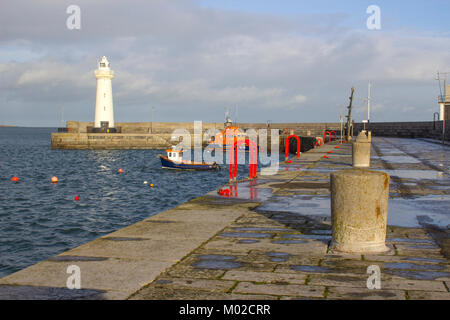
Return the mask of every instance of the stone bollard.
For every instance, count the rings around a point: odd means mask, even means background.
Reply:
[[[370,167],[370,155],[371,143],[366,135],[366,131],[362,130],[359,134],[355,141],[352,144],[352,163],[353,167],[360,168],[365,168]]]
[[[333,237],[331,249],[333,250],[351,253],[375,253],[388,251],[389,249],[385,244],[389,187],[389,175],[383,172],[360,169],[351,169],[331,173],[331,205],[332,237]]]

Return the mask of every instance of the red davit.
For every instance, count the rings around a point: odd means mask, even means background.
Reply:
[[[230,150],[230,173],[229,178],[230,182],[236,179],[237,173],[237,161],[238,149],[239,145],[244,144],[249,146],[250,150],[250,171],[249,178],[251,179],[256,178],[257,174],[257,167],[258,151],[256,143],[246,138],[245,142],[241,140],[239,141],[235,141],[233,146]],[[236,148],[236,153],[235,151]]]
[[[323,142],[325,142],[325,138],[327,133],[328,133],[329,141],[328,143],[332,142],[331,141],[331,136],[332,132],[334,135],[334,139],[336,139],[337,136],[335,131],[331,130],[332,131],[324,131],[323,136]]]
[[[320,146],[323,145],[323,139],[319,138],[318,138],[314,146],[315,149],[318,143],[320,143]]]
[[[295,137],[297,141],[297,158],[300,158],[300,154],[301,140],[297,135],[291,135],[287,137],[285,143],[285,161],[287,161],[289,156],[289,141],[291,137]]]

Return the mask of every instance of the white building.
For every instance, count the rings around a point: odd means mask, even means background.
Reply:
[[[110,65],[106,57],[104,55],[98,64],[98,68],[95,72],[95,76],[97,80],[97,89],[96,98],[95,113],[94,128],[99,128],[103,127],[106,129],[115,127],[114,120],[113,106],[112,89],[112,80],[114,76],[114,72],[110,69]]]

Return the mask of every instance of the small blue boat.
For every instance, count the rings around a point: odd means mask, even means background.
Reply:
[[[166,150],[168,156],[159,155],[161,160],[162,168],[170,169],[193,170],[217,170],[221,167],[216,163],[211,163],[188,161],[182,159],[183,150],[176,150],[174,148]]]

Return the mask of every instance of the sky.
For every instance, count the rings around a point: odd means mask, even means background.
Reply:
[[[351,87],[355,87],[354,108],[353,114],[356,122],[367,118],[365,103],[368,81],[371,83],[371,121],[430,121],[438,108],[439,84],[435,79],[437,71],[450,73],[450,0],[415,1],[287,0],[133,0],[123,1],[99,0],[1,0],[0,5],[0,124],[24,126],[62,126],[64,120],[93,121],[96,91],[94,71],[101,56],[107,56],[115,73],[113,84],[115,122],[162,121],[194,121],[223,122],[226,109],[230,110],[231,116],[240,122],[338,122],[341,112],[346,113]],[[366,22],[372,13],[365,12],[371,4],[380,7],[380,29],[369,29]],[[80,29],[69,29],[66,24],[72,13],[65,12],[71,4],[80,7]]]

